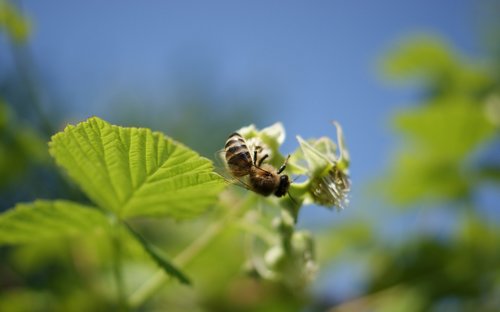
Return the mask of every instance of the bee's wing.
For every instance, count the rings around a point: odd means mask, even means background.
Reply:
[[[252,165],[253,167],[259,170],[269,174],[273,174],[271,172],[267,170],[257,166],[253,165]]]
[[[252,189],[248,183],[246,181],[245,177],[235,177],[230,174],[227,170],[222,170],[218,173],[225,179],[226,183],[247,189],[248,190],[252,190]]]
[[[225,150],[224,148],[219,150],[214,153],[214,161],[216,165],[216,167],[224,168],[226,163],[225,160]]]
[[[248,190],[252,190],[252,188],[250,186],[244,179],[240,178],[233,177],[228,180],[227,178],[226,181],[231,184]]]
[[[214,155],[215,161],[216,166],[215,167],[216,172],[220,174],[224,179],[226,183],[238,186],[246,189],[251,191],[251,188],[244,178],[245,177],[235,177],[229,172],[225,158],[225,149],[221,149],[216,151]]]

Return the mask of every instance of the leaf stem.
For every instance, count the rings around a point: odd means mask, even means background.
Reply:
[[[205,248],[206,248],[221,231],[226,221],[225,219],[213,224],[196,240],[187,247],[173,259],[173,262],[180,267],[187,265],[192,260]],[[163,269],[159,269],[151,278],[139,287],[129,298],[129,303],[130,307],[135,308],[141,305],[149,298],[158,291],[169,278],[169,275],[166,275]]]
[[[276,245],[277,241],[277,240],[273,233],[271,232],[266,228],[256,223],[253,223],[241,221],[240,222],[236,222],[234,225],[238,228],[249,233],[254,235],[262,240],[270,246]]]
[[[236,207],[229,207],[230,212],[226,217],[222,218],[217,222],[208,227],[205,232],[198,236],[198,238],[189,245],[172,260],[180,268],[188,264],[201,252],[210,245],[217,236],[225,229],[225,225],[236,216],[247,205],[241,204]],[[163,269],[159,269],[151,278],[144,283],[134,292],[129,296],[128,305],[132,308],[136,308],[140,306],[148,299],[156,293],[165,283],[170,278],[165,273]]]

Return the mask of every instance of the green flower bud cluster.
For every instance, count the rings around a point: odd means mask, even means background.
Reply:
[[[298,135],[299,148],[291,154],[284,174],[291,176],[306,177],[305,181],[291,183],[288,194],[282,198],[274,201],[280,208],[281,214],[273,220],[272,225],[274,238],[264,253],[262,262],[265,267],[255,268],[255,272],[264,278],[282,282],[292,288],[301,288],[305,286],[315,277],[317,269],[314,250],[314,239],[310,233],[304,230],[296,231],[295,227],[300,209],[305,204],[314,204],[342,209],[347,206],[350,183],[348,172],[349,162],[349,154],[345,146],[342,128],[337,122],[332,122],[337,130],[337,144],[327,137],[316,139],[305,140]],[[268,155],[267,162],[276,167],[280,167],[287,158],[278,151],[285,138],[285,131],[280,122],[259,131],[253,124],[236,131],[244,137],[250,150],[259,147],[260,153]]]
[[[348,203],[348,196],[350,189],[350,183],[348,171],[350,160],[348,151],[345,145],[342,127],[336,122],[332,122],[337,130],[337,144],[327,137],[316,139],[305,140],[298,135],[299,148],[291,154],[285,173],[299,176],[304,176],[308,178],[303,182],[291,184],[289,194],[297,204],[316,204],[327,207],[335,207],[342,210]],[[252,124],[237,131],[246,139],[250,151],[257,146],[263,149],[262,154],[269,154],[268,162],[278,168],[287,158],[278,151],[285,138],[285,131],[282,123],[276,123],[269,127],[259,130]]]

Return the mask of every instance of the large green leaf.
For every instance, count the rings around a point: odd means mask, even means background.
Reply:
[[[211,162],[179,143],[165,136],[161,133],[142,128],[125,128],[112,125],[96,117],[94,117],[75,126],[69,125],[64,131],[54,135],[50,144],[50,151],[58,163],[95,203],[104,209],[111,210],[121,218],[136,216],[170,216],[176,218],[189,218],[201,213],[210,205],[216,201],[217,195],[224,186],[222,178],[215,174]]]
[[[60,200],[52,201],[38,200],[28,204],[19,204],[14,208],[0,215],[0,244],[9,244],[26,243],[40,241],[50,238],[64,237],[72,235],[84,234],[101,229],[106,228],[108,224],[106,217],[103,213],[95,208],[75,203],[70,201]]]

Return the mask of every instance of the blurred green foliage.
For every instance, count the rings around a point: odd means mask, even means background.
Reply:
[[[387,54],[382,63],[382,70],[386,77],[397,82],[417,81],[424,84],[423,93],[427,96],[427,100],[437,100],[445,98],[480,96],[491,90],[494,86],[494,73],[489,72],[489,68],[486,64],[463,59],[447,44],[441,38],[425,35],[418,35],[402,41]]]
[[[28,47],[32,26],[31,19],[21,10],[22,2],[6,0],[0,0],[0,36],[6,37],[5,51],[1,51],[2,55],[7,55],[7,60],[12,59],[12,66],[5,66],[5,70],[0,72],[0,212],[11,207],[17,202],[31,200],[44,196],[53,196],[59,194],[66,194],[61,197],[84,199],[82,195],[71,186],[64,182],[54,169],[47,152],[46,143],[59,119],[59,113],[52,111],[49,119],[45,112],[49,103],[54,104],[51,98],[46,96],[46,86],[39,78]]]
[[[370,287],[370,292],[379,293],[388,289],[398,289],[401,297],[410,296],[416,306],[410,307],[404,306],[396,311],[423,311],[444,309],[440,305],[448,306],[448,309],[463,311],[495,311],[498,307],[498,291],[500,250],[498,248],[500,233],[497,226],[488,225],[483,221],[471,215],[466,220],[462,220],[457,231],[447,241],[441,241],[432,235],[424,235],[405,241],[403,246],[379,250],[379,256],[373,266],[374,275]],[[383,311],[393,304],[389,302],[379,308]]]
[[[446,230],[432,231],[425,227],[417,229],[416,235],[408,235],[395,244],[378,241],[373,250],[366,255],[369,269],[365,294],[337,306],[332,311],[366,310],[383,311],[497,311],[500,306],[500,237],[498,217],[491,219],[485,214],[482,205],[481,191],[487,187],[493,187],[497,193],[485,195],[498,199],[498,183],[490,183],[499,176],[493,174],[485,174],[485,170],[491,173],[499,172],[500,163],[494,154],[499,142],[498,107],[488,108],[495,99],[500,89],[500,82],[495,80],[488,63],[477,64],[470,60],[458,57],[456,52],[439,38],[429,37],[416,37],[402,43],[386,57],[383,63],[386,75],[396,81],[415,81],[422,92],[418,103],[397,112],[393,117],[394,128],[401,138],[400,147],[395,154],[383,183],[377,187],[394,206],[406,209],[398,213],[419,217],[420,221],[427,219],[438,218],[442,224],[453,224]],[[410,231],[415,224],[407,224],[406,228]]]
[[[48,154],[46,151],[46,144],[39,133],[19,121],[6,103],[0,97],[0,188],[4,187],[18,179],[30,168],[34,165],[47,163],[48,159]]]
[[[452,49],[437,39],[425,38],[416,38],[388,55],[384,65],[388,75],[399,82],[414,78],[422,79],[423,88],[421,103],[416,107],[407,108],[394,115],[394,124],[396,131],[402,135],[404,147],[395,158],[385,189],[392,201],[399,204],[413,204],[427,198],[448,200],[469,198],[478,186],[479,175],[477,165],[472,161],[473,155],[498,138],[498,124],[492,123],[486,109],[487,97],[497,91],[499,86],[495,82],[487,66],[480,66],[468,60],[460,60]]]
[[[26,42],[31,32],[31,24],[28,18],[22,14],[20,10],[8,0],[0,0],[0,32],[4,31],[12,41],[17,44]]]

